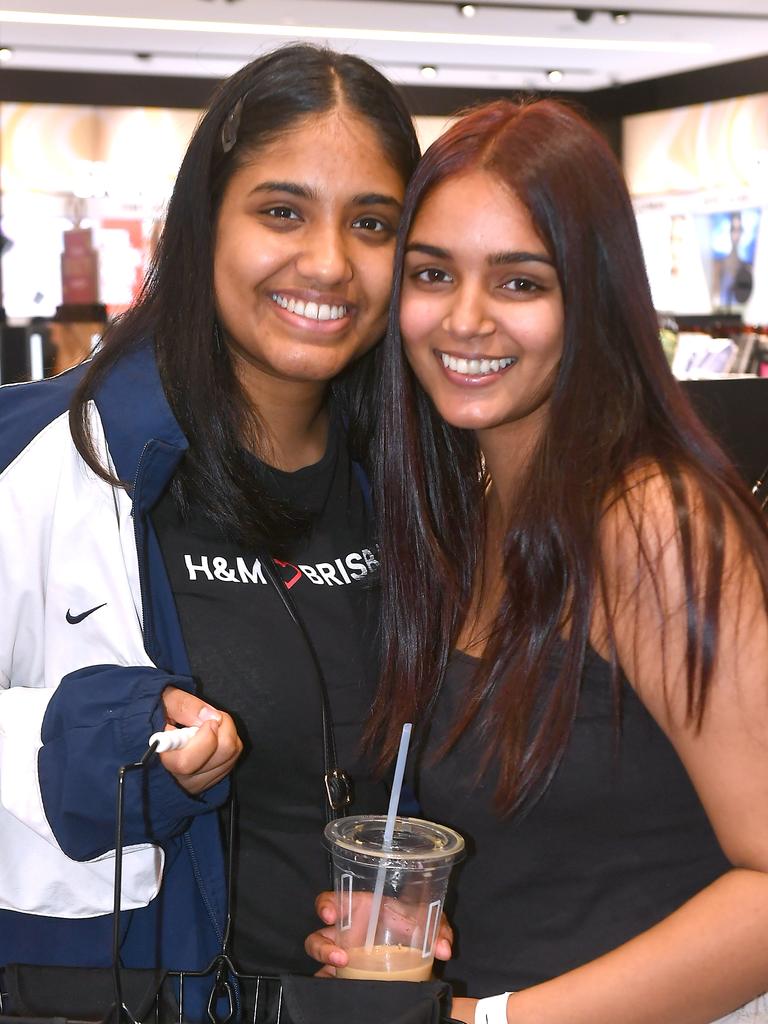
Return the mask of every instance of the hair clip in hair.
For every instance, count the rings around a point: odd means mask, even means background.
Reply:
[[[229,153],[236,144],[245,97],[241,97],[234,106],[225,119],[221,132],[221,141],[224,154]]]
[[[766,466],[763,472],[752,487],[752,493],[757,499],[762,510],[768,511],[768,466]]]

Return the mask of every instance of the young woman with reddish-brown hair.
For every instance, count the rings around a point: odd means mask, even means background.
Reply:
[[[618,164],[601,136],[569,107],[550,101],[522,104],[501,101],[470,112],[429,149],[407,191],[393,317],[383,373],[379,474],[384,596],[384,673],[368,737],[392,761],[403,721],[418,723],[415,782],[424,817],[448,823],[464,834],[470,853],[459,874],[452,914],[458,953],[445,972],[458,994],[452,1015],[462,1021],[557,1024],[702,1024],[721,1018],[768,1021],[768,900],[768,645],[768,533],[760,511],[726,458],[696,418],[667,366],[660,344],[631,205]],[[344,954],[316,939],[308,944],[329,963],[340,963]]]

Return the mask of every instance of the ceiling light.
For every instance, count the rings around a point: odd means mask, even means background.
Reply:
[[[459,10],[460,14],[467,18],[472,18],[476,15],[477,11],[476,5],[469,3],[465,4],[459,4]]]
[[[715,44],[689,41],[592,38],[581,38],[428,31],[296,25],[292,26],[248,22],[180,19],[36,12],[0,9],[0,23],[109,28],[225,35],[258,36],[283,39],[396,42],[405,45],[432,43],[464,46],[470,43],[476,46],[565,49],[690,54],[711,54]]]
[[[563,71],[557,69],[553,69],[546,72],[546,76],[550,83],[555,83],[559,82],[563,79],[564,75]]]
[[[435,66],[429,65],[425,65],[420,68],[420,73],[423,78],[428,79],[435,79],[438,74],[438,70]]]
[[[575,18],[581,23],[585,24],[591,21],[594,11],[588,8],[577,8],[573,10]]]
[[[2,47],[0,50],[0,63],[6,63],[10,62],[13,58],[13,50],[7,47]]]
[[[611,14],[613,21],[617,24],[626,24],[629,20],[631,14],[627,11],[613,11]]]

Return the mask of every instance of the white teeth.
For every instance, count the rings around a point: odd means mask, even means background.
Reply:
[[[484,376],[496,373],[517,362],[516,357],[505,357],[498,359],[477,358],[471,359],[458,358],[441,352],[440,357],[444,367],[454,372],[474,376]]]
[[[305,302],[299,299],[287,298],[277,293],[272,293],[271,298],[276,304],[292,313],[311,319],[323,321],[341,319],[347,315],[349,309],[344,305],[332,305],[325,303],[319,304],[313,301]]]

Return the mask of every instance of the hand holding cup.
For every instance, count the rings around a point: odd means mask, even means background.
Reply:
[[[338,914],[338,907],[335,892],[326,891],[319,894],[315,902],[315,910],[325,925],[309,935],[305,941],[305,950],[308,955],[323,965],[317,972],[317,977],[336,977],[337,968],[347,966],[348,955],[345,949],[336,944],[336,925]],[[434,957],[440,961],[449,961],[452,955],[453,931],[446,916],[442,914],[436,940],[434,946]],[[352,937],[357,945],[364,943],[367,927],[367,915],[365,907],[360,907],[360,913],[354,916],[359,922],[359,934]],[[370,906],[371,895],[367,893],[357,894],[361,900],[367,900]],[[387,908],[385,903],[382,907],[382,914],[387,914]]]

